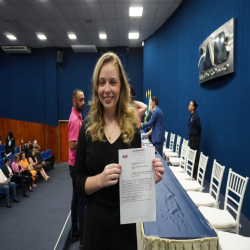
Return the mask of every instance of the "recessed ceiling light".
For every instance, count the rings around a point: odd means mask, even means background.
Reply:
[[[17,38],[13,35],[7,35],[7,37],[11,40],[17,40]]]
[[[108,36],[104,33],[100,33],[102,34],[99,34],[100,39],[106,39],[107,37]]]
[[[143,11],[143,7],[130,7],[129,10],[129,16],[142,16]]]
[[[75,34],[68,34],[68,36],[71,40],[75,40],[77,38]]]
[[[129,37],[128,35],[129,39],[138,39],[139,37],[139,33],[129,33]]]
[[[37,35],[37,37],[41,40],[46,40],[47,39],[45,35],[41,34]]]

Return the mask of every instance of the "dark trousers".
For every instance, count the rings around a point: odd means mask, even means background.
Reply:
[[[79,232],[80,238],[83,238],[84,222],[84,218],[86,202],[86,198],[82,195],[78,193],[77,192],[72,184],[73,188],[73,190],[71,206],[71,213],[72,229],[72,233]],[[72,179],[73,179],[74,167],[69,165],[69,172]]]
[[[50,162],[50,166],[53,170],[54,166],[54,156],[53,155],[46,160]]]
[[[160,142],[162,143],[154,143],[155,147],[155,148],[161,156],[162,157],[163,150],[163,146],[164,142]]]
[[[197,150],[196,157],[195,161],[193,174],[193,178],[197,179],[197,175],[199,159],[199,155],[200,139],[200,135],[198,134],[189,134],[190,144],[190,148],[193,150]]]
[[[18,183],[21,187],[24,195],[26,193],[26,189],[25,184],[23,180],[23,176],[19,175],[13,175],[11,178],[11,182],[13,182]]]

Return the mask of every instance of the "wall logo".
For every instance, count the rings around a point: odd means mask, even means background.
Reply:
[[[122,158],[127,159],[128,157],[128,155],[123,155]]]
[[[198,63],[199,73],[199,82],[200,84],[211,79],[227,74],[234,72],[234,35],[235,19],[233,18],[219,28],[214,32],[203,42],[199,48],[200,58]]]

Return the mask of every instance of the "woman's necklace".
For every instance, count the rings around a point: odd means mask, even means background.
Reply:
[[[110,141],[111,137],[111,136],[114,130],[116,126],[116,124],[115,124],[113,129],[111,133],[111,134],[109,134],[107,129],[106,127],[106,131],[108,135],[108,138]]]

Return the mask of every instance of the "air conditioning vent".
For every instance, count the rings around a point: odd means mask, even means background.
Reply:
[[[71,45],[72,48],[75,53],[97,53],[97,49],[96,45],[92,44],[94,45]]]
[[[22,53],[24,54],[31,53],[31,48],[30,48],[26,46],[2,46],[3,51],[7,52],[5,53],[10,53],[17,54]]]

